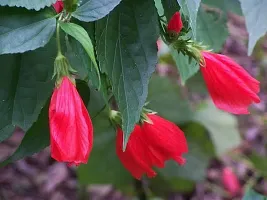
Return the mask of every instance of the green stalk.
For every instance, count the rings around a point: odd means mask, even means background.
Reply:
[[[61,48],[60,35],[60,27],[59,22],[57,22],[56,33],[57,46],[58,52],[57,51],[57,56],[61,56],[62,54]]]

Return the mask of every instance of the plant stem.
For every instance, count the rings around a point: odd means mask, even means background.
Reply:
[[[89,199],[89,195],[86,190],[86,186],[82,185],[80,185],[78,189],[78,199],[81,200],[88,200]]]
[[[139,200],[145,200],[149,199],[147,197],[147,195],[144,189],[142,181],[137,180],[133,180],[135,181],[134,185],[135,183],[135,188],[137,196]]]
[[[56,33],[57,47],[58,50],[57,54],[58,56],[62,55],[61,47],[60,38],[60,27],[59,22],[57,22]]]

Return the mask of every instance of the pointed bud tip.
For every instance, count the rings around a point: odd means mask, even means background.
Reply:
[[[122,151],[125,152],[126,151],[127,143],[128,141],[123,140],[123,146]]]
[[[169,22],[167,28],[168,32],[171,33],[179,34],[182,28],[183,28],[183,24],[182,19],[180,13],[181,12],[176,12],[172,17]]]
[[[62,11],[64,7],[63,1],[61,0],[57,0],[55,4],[53,4],[53,6],[56,12],[58,13],[62,12]]]

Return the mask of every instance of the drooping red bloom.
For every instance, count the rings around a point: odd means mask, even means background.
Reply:
[[[222,181],[223,185],[225,188],[230,194],[233,197],[239,194],[240,194],[241,190],[241,186],[239,181],[236,175],[232,170],[230,167],[225,167],[222,172]]]
[[[93,126],[90,117],[86,108],[79,94],[76,89],[75,85],[65,76],[62,81],[60,86],[54,90],[51,100],[49,110],[50,139],[51,147],[51,157],[58,161],[78,165],[82,163],[87,163],[88,158],[90,153],[92,149],[93,139]]]
[[[179,164],[184,164],[185,160],[182,156],[182,154],[187,152],[188,150],[186,139],[183,132],[173,123],[162,118],[154,114],[148,114],[148,116],[153,123],[152,124],[145,122],[142,126],[136,125],[133,131],[130,136],[125,152],[124,153],[122,149],[123,141],[123,132],[119,127],[117,131],[116,146],[116,151],[119,158],[126,169],[129,170],[133,177],[137,179],[141,179],[142,175],[145,174],[150,178],[155,176],[156,172],[151,168],[155,166],[163,169],[165,161],[172,159],[176,161]]]
[[[63,10],[64,6],[63,1],[61,0],[56,0],[58,1],[54,4],[53,5],[54,8],[57,13],[59,13]]]
[[[257,94],[259,91],[259,82],[248,74],[243,68],[228,57],[224,55],[204,51],[202,54],[205,61],[203,65],[200,69],[204,78],[207,88],[216,107],[225,111],[235,114],[248,114],[248,106],[254,102],[259,104],[260,100]]]
[[[176,12],[172,17],[169,22],[167,28],[167,29],[169,32],[173,32],[177,34],[180,33],[180,32],[183,27],[183,25],[180,13],[178,12]]]

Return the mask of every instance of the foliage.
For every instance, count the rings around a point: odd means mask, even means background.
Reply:
[[[260,194],[251,188],[249,188],[246,192],[243,198],[243,200],[266,200],[267,198],[267,197]]]
[[[151,109],[163,117],[182,127],[188,142],[189,151],[186,156],[187,164],[181,168],[171,161],[167,162],[165,168],[157,170],[158,176],[150,181],[151,191],[159,195],[165,195],[169,189],[187,191],[194,187],[194,182],[203,180],[211,157],[222,155],[241,143],[236,118],[215,108],[210,101],[203,100],[203,105],[192,102],[188,92],[206,94],[207,92],[199,71],[203,64],[200,52],[205,49],[220,52],[228,35],[226,23],[228,10],[244,16],[249,35],[248,53],[251,54],[257,40],[267,32],[266,13],[264,9],[267,5],[265,0],[230,0],[219,1],[203,0],[102,0],[63,1],[70,9],[66,9],[59,13],[55,12],[52,5],[56,0],[1,0],[0,5],[0,61],[1,65],[0,82],[0,142],[9,138],[17,126],[26,133],[16,152],[0,164],[2,166],[34,154],[49,146],[49,133],[48,110],[51,95],[55,85],[53,74],[55,57],[63,54],[74,69],[77,89],[82,97],[94,124],[94,146],[88,164],[78,167],[78,178],[81,184],[110,183],[124,191],[132,187],[133,180],[129,173],[124,169],[116,155],[115,148],[116,131],[110,117],[110,108],[120,110],[122,127],[124,134],[124,141],[123,145],[125,150],[133,128],[143,116],[144,107]],[[167,33],[166,25],[174,13],[178,11],[182,13],[184,27],[179,35]],[[177,65],[171,70],[178,71],[178,76],[160,77],[155,72],[158,60],[163,64]],[[156,45],[159,38],[166,44],[166,51],[160,56]],[[249,189],[244,199],[250,198],[257,193]],[[182,84],[176,83],[179,76]]]
[[[248,53],[250,56],[252,52],[257,41],[263,36],[264,36],[267,31],[267,26],[265,22],[266,17],[266,13],[261,11],[267,4],[267,2],[263,0],[250,1],[248,0],[240,0],[242,11],[244,15],[245,16],[247,29],[249,33]]]
[[[217,155],[222,155],[220,154],[226,153],[226,151],[235,147],[239,145],[241,141],[237,126],[237,121],[234,117],[215,108],[211,101],[208,104],[203,106],[201,109],[196,112],[195,116],[195,120],[202,124],[206,127],[210,134],[210,136],[215,146]]]

